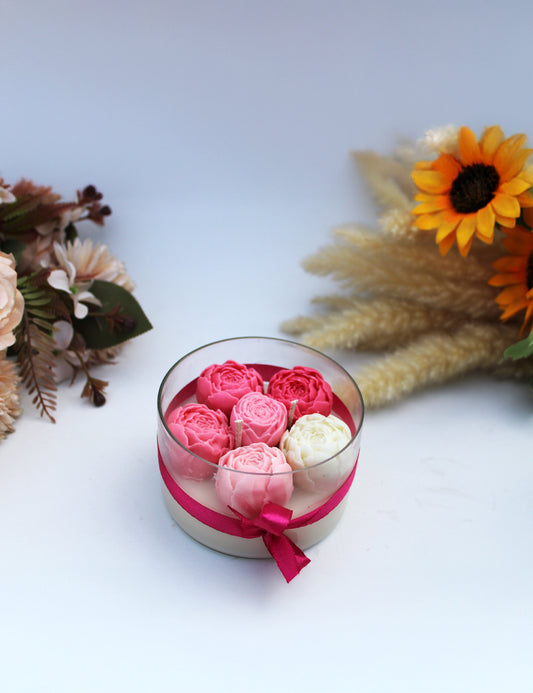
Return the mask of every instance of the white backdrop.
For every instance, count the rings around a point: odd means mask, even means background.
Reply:
[[[288,586],[271,562],[230,558],[197,545],[172,523],[161,500],[155,450],[156,390],[168,367],[189,350],[219,338],[251,334],[281,337],[279,322],[310,310],[310,299],[328,283],[303,272],[300,260],[328,241],[331,227],[348,221],[374,223],[374,210],[348,152],[369,147],[387,154],[401,136],[420,137],[429,126],[466,123],[476,131],[498,122],[508,134],[533,131],[530,85],[533,7],[525,2],[339,1],[130,1],[4,0],[0,6],[1,139],[0,174],[11,183],[23,176],[51,186],[68,199],[87,182],[99,186],[114,211],[103,229],[84,229],[124,260],[137,285],[136,295],[155,327],[124,350],[118,365],[99,369],[97,376],[110,380],[108,403],[98,411],[79,398],[82,382],[60,388],[56,426],[40,419],[27,402],[14,434],[0,444],[0,687],[3,692],[181,691],[348,691],[409,693],[530,691],[533,687],[531,575],[533,399],[525,386],[474,377],[427,392],[366,417],[360,463],[346,515],[331,537],[307,552],[313,562]],[[339,355],[341,362],[357,367],[358,357]]]

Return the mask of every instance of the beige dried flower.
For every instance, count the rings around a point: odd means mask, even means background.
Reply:
[[[0,351],[4,350],[8,347],[13,345],[15,341],[14,330],[17,326],[22,318],[24,307],[24,300],[21,293],[17,288],[17,273],[15,269],[15,261],[13,255],[0,252]]]
[[[3,180],[0,179],[0,204],[13,202],[16,198],[5,186],[4,188]]]
[[[6,438],[7,433],[14,431],[14,421],[16,417],[20,415],[21,411],[19,404],[19,394],[18,390],[19,380],[16,365],[5,357],[5,352],[0,354],[0,439]]]
[[[124,263],[111,254],[106,245],[98,243],[94,244],[90,238],[82,241],[77,237],[73,242],[69,242],[64,245],[56,243],[54,247],[55,255],[60,266],[66,266],[69,262],[75,269],[76,281],[82,283],[89,282],[95,279],[111,282],[120,286],[130,292],[134,291],[135,285],[127,273]]]
[[[458,144],[459,128],[454,125],[448,125],[427,130],[424,137],[420,142],[431,154],[439,154],[442,152],[450,154],[455,154],[458,149]]]

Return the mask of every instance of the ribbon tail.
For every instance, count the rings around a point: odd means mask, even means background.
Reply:
[[[306,565],[310,563],[310,560],[298,546],[283,534],[279,535],[275,535],[266,531],[263,535],[263,539],[265,546],[276,562],[287,582],[290,582]]]

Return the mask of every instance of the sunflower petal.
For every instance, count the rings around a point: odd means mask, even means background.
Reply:
[[[519,237],[509,237],[504,239],[503,244],[506,250],[512,255],[527,258],[532,251],[528,247],[526,243]]]
[[[496,223],[503,227],[511,229],[515,227],[516,223],[516,218],[511,218],[496,214]]]
[[[499,147],[494,156],[493,164],[497,169],[501,179],[506,180],[512,177],[508,173],[513,164],[515,158],[518,154],[521,147],[526,141],[527,139],[525,135],[515,135],[504,141]]]
[[[498,169],[499,171],[501,180],[507,181],[518,175],[522,170],[527,160],[533,151],[530,149],[522,149],[510,156],[506,165]]]
[[[451,233],[439,243],[439,250],[441,255],[444,256],[448,253],[451,248],[452,247],[456,237],[455,233]]]
[[[533,190],[531,187],[529,190],[517,196],[517,201],[519,202],[520,206],[524,208],[528,208],[533,207]]]
[[[516,255],[509,255],[500,258],[493,263],[493,267],[500,272],[516,272],[525,270],[527,263],[528,256]]]
[[[528,290],[526,283],[521,283],[509,286],[500,293],[497,297],[497,302],[501,305],[506,305],[521,301],[521,299],[525,300],[524,297]]]
[[[499,287],[512,285],[519,284],[523,284],[523,278],[517,273],[501,273],[496,275],[495,275],[488,280],[488,284],[495,287]]]
[[[438,212],[447,208],[448,206],[448,200],[447,196],[432,196],[430,200],[423,202],[411,210],[415,214],[426,214],[431,213]]]
[[[463,169],[461,162],[455,157],[446,153],[442,153],[434,163],[433,169],[443,174],[448,179],[451,185],[455,179]]]
[[[430,201],[434,199],[435,195],[426,193],[418,192],[413,198],[417,201],[423,202]]]
[[[463,251],[464,251],[467,245],[471,243],[476,227],[476,215],[474,214],[464,216],[457,228],[457,242],[460,252],[464,255]]]
[[[473,241],[474,236],[472,236],[468,242],[461,248],[462,247],[459,247],[459,251],[460,253],[463,257],[467,257],[468,254]]]
[[[525,166],[520,173],[519,178],[526,180],[529,184],[533,186],[533,167],[529,166]]]
[[[529,206],[527,207],[522,209],[522,218],[526,225],[533,229],[533,206]]]
[[[459,132],[458,143],[461,161],[466,166],[475,163],[479,163],[481,159],[481,154],[477,139],[474,133],[470,128],[465,126],[461,127]]]
[[[494,234],[495,215],[490,205],[488,205],[477,212],[477,226],[478,236],[482,236],[491,242],[493,238]]]
[[[530,320],[533,314],[533,301],[530,301],[525,314],[523,326],[525,327],[526,325]]]
[[[499,190],[505,194],[513,196],[517,196],[529,189],[530,185],[528,182],[517,177],[503,183],[499,186]]]
[[[438,245],[446,238],[454,232],[458,225],[456,221],[446,222],[441,224],[438,229],[436,236],[436,241]]]
[[[519,312],[527,307],[527,300],[522,301],[513,303],[508,306],[504,311],[500,317],[504,321],[515,315]],[[498,303],[500,303],[497,298]]]
[[[417,217],[415,221],[415,226],[421,230],[430,230],[438,228],[442,220],[442,216],[437,213],[433,214],[423,214]]]
[[[496,214],[511,218],[520,216],[520,206],[518,202],[514,197],[500,193],[497,193],[491,203],[492,207]]]
[[[451,184],[446,177],[437,171],[424,171],[414,170],[411,175],[412,178],[416,185],[423,191],[436,194],[445,193],[451,186]]]
[[[495,153],[504,139],[504,134],[502,130],[499,126],[492,126],[485,129],[480,141],[480,149],[484,160],[487,164],[491,164]]]

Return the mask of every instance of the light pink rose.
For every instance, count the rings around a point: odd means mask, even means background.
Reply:
[[[24,300],[21,293],[17,288],[17,273],[15,269],[15,261],[13,255],[0,252],[0,352],[8,347],[13,345],[15,341],[14,330],[22,319],[24,308]]]
[[[263,392],[263,379],[254,368],[229,360],[220,365],[215,364],[205,369],[198,378],[196,394],[198,402],[205,404],[214,409],[220,409],[229,416],[233,407],[242,396],[250,391]]]
[[[305,414],[319,413],[328,417],[332,410],[333,396],[330,385],[326,382],[320,372],[312,368],[301,366],[297,366],[292,369],[283,369],[276,372],[270,380],[267,393],[275,399],[284,403],[289,412],[291,407],[291,402],[297,400],[293,418],[293,422]]]
[[[263,441],[268,447],[277,445],[287,427],[288,414],[284,404],[259,392],[252,392],[243,396],[233,408],[230,419],[230,425],[235,435],[236,431],[236,421],[242,420],[242,430],[241,445],[247,445]]]
[[[260,442],[230,450],[220,460],[215,479],[215,484],[217,495],[222,502],[248,518],[256,517],[261,511],[267,502],[273,502],[284,506],[289,500],[293,490],[293,480],[291,472],[291,468],[286,461],[283,454],[279,448],[270,447]]]
[[[225,414],[219,410],[213,410],[202,404],[191,403],[173,410],[167,417],[167,424],[170,431],[173,435],[187,450],[177,445],[170,446],[168,463],[170,470],[186,478],[198,480],[209,478],[215,469],[204,461],[217,463],[220,457],[233,447],[234,439]]]

